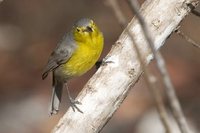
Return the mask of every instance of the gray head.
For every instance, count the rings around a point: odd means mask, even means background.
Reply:
[[[88,18],[83,18],[79,20],[75,23],[75,27],[86,27],[90,25],[88,24],[90,24],[92,20]]]
[[[94,35],[99,36],[97,35],[101,35],[101,33],[98,28],[93,21],[93,20],[87,18],[81,19],[78,21],[77,21],[73,27],[71,33],[72,31],[73,39],[77,41],[82,41],[82,42],[87,40],[87,39],[92,37]]]

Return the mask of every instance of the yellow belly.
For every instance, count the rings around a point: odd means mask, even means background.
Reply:
[[[103,39],[97,39],[99,40],[95,42],[95,45],[93,41],[93,44],[87,45],[79,43],[77,48],[74,52],[71,58],[63,65],[62,70],[65,76],[69,77],[70,78],[75,76],[79,76],[85,73],[90,69],[92,68],[99,58],[101,54],[103,47]]]

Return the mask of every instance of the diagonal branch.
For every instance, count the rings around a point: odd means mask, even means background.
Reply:
[[[113,62],[99,68],[98,70],[88,82],[80,93],[76,100],[80,101],[82,105],[78,107],[83,111],[83,113],[75,112],[70,108],[61,119],[58,124],[53,131],[55,133],[90,133],[99,132],[105,125],[122,103],[131,88],[138,80],[142,72],[141,66],[131,40],[128,34],[124,31],[114,45],[109,53],[106,58],[107,61],[111,61]],[[154,37],[153,39],[156,49],[160,48],[168,37],[171,34],[181,21],[190,11],[185,3],[185,0],[150,0],[152,1],[147,1],[143,4],[141,12],[150,28]],[[134,36],[134,39],[138,47],[141,52],[142,58],[146,64],[149,63],[152,58],[151,50],[146,42],[141,29],[137,20],[134,17],[127,27],[131,32]],[[197,0],[187,0],[188,3],[196,4],[194,3],[199,1]]]
[[[191,13],[197,16],[198,17],[200,17],[200,12],[197,10],[195,10],[195,7],[197,7],[192,4],[188,3],[189,8],[190,6],[191,12]]]
[[[200,12],[196,10],[192,10],[192,13],[197,16],[200,17]]]
[[[199,44],[192,39],[181,31],[182,30],[178,29],[174,31],[181,37],[194,46],[194,47],[199,48],[200,48],[200,44]]]
[[[153,53],[154,58],[155,58],[158,69],[160,72],[162,76],[162,80],[165,86],[165,91],[171,107],[173,111],[173,115],[174,115],[177,122],[182,133],[189,133],[191,132],[187,123],[179,102],[175,92],[175,89],[172,83],[167,70],[166,67],[165,62],[160,52],[156,50],[155,46],[153,41],[148,27],[145,21],[142,16],[139,12],[139,7],[137,1],[133,0],[128,0],[132,8],[132,9],[139,21],[145,37]]]
[[[145,65],[145,63],[143,59],[142,61],[142,56],[137,46],[135,43],[134,39],[129,30],[128,28],[127,31],[127,32],[130,37],[132,41],[138,57],[138,59],[140,62],[140,64],[143,71],[144,69],[144,77],[146,84],[147,82],[148,87],[150,90],[153,96],[154,100],[156,104],[156,107],[158,111],[161,121],[165,128],[166,132],[167,133],[171,133],[170,125],[169,122],[168,118],[167,111],[164,105],[164,100],[163,102],[161,91],[157,88],[155,84],[157,79],[155,79],[153,75],[150,73]],[[127,20],[126,19],[119,6],[117,2],[117,0],[106,0],[110,3],[109,4],[113,10],[114,13],[119,22],[123,29],[124,28],[125,28]]]

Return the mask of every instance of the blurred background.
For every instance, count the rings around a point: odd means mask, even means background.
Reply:
[[[51,52],[62,37],[64,33],[68,31],[75,21],[84,17],[92,18],[100,28],[104,34],[105,38],[105,44],[104,51],[101,58],[105,57],[108,52],[121,33],[122,31],[112,11],[107,5],[105,1],[95,0],[18,0],[4,0],[0,5],[0,95],[0,133],[49,133],[57,123],[69,106],[65,89],[60,111],[58,115],[51,117],[48,116],[48,110],[51,93],[51,75],[45,80],[41,80],[41,74]],[[197,130],[200,126],[200,49],[193,46],[176,34],[172,34],[161,49],[167,64],[168,69],[184,112],[194,130]],[[152,133],[162,133],[163,129],[155,109],[151,94],[142,77],[137,84],[132,89],[122,105],[102,131],[104,133]],[[200,43],[200,18],[191,14],[186,17],[181,24],[181,30],[186,34],[196,41]],[[81,77],[70,80],[69,87],[74,97],[75,97],[87,81],[96,72],[95,67],[90,71]],[[124,12],[130,21],[133,16],[126,1],[119,1]],[[158,74],[153,61],[149,68],[156,74]],[[178,133],[176,125],[173,133]]]

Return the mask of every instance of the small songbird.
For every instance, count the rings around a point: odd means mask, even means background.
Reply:
[[[49,72],[52,72],[53,76],[53,89],[49,113],[50,115],[55,114],[57,114],[59,110],[59,105],[61,101],[62,92],[63,88],[67,89],[68,96],[71,106],[74,111],[76,109],[81,112],[81,110],[75,105],[80,103],[79,101],[75,101],[71,96],[67,85],[67,81],[72,78],[75,77],[79,76],[85,73],[90,69],[92,68],[99,58],[101,54],[103,48],[104,42],[103,34],[102,33],[92,19],[83,18],[76,22],[74,26],[72,27],[71,31],[66,34],[57,46],[53,51],[50,56],[47,64],[44,70],[42,75],[42,79],[45,79],[48,75]]]

